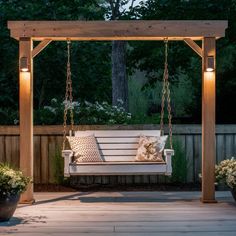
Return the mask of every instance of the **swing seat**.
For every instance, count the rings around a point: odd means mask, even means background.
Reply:
[[[174,154],[174,150],[170,149],[164,149],[164,162],[139,162],[135,161],[140,135],[151,136],[160,136],[160,130],[89,130],[87,131],[76,131],[74,136],[81,137],[94,135],[97,141],[98,147],[104,162],[90,162],[75,164],[73,162],[73,150],[63,150],[62,155],[64,159],[64,176],[67,177],[75,175],[145,175],[171,175],[172,171],[171,159]]]

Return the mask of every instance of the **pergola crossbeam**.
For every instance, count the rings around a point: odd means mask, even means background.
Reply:
[[[37,55],[46,47],[47,47],[47,45],[53,40],[49,39],[45,39],[37,45],[32,51],[32,56],[33,58]]]
[[[18,39],[21,37],[29,37],[33,40],[42,40],[46,39],[59,40],[67,40],[68,38],[71,40],[142,40],[163,40],[164,38],[168,38],[168,40],[184,40],[184,38],[190,38],[193,40],[201,40],[205,37],[210,37],[219,38],[225,36],[225,29],[227,26],[227,21],[184,21],[186,20],[178,21],[162,21],[152,20],[148,21],[138,20],[133,21],[8,21],[8,28],[11,29],[11,37]]]
[[[184,41],[184,42],[190,47],[201,57],[203,56],[203,52],[201,47],[198,46],[198,44],[196,44],[193,40],[189,38],[185,38]]]

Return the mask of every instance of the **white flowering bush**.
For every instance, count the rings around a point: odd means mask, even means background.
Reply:
[[[215,172],[217,182],[222,182],[226,184],[231,188],[233,189],[236,188],[236,161],[233,156],[231,159],[224,160],[219,163],[219,165],[216,165]]]
[[[80,103],[75,101],[71,103],[69,101],[61,103],[54,98],[51,102],[50,106],[44,106],[44,108],[36,113],[35,116],[36,120],[35,123],[40,124],[62,124],[63,120],[63,114],[65,105],[69,109],[73,108],[75,124],[127,124],[131,119],[131,114],[125,111],[122,100],[118,100],[118,106],[112,106],[107,102],[103,102],[99,103],[97,100],[94,104],[87,101]],[[70,114],[68,109],[68,123]]]
[[[84,106],[82,104],[79,109],[75,109],[75,118],[76,116],[79,118],[78,123],[81,124],[124,124],[128,122],[131,118],[131,114],[126,112],[124,108],[122,107],[123,103],[120,101],[118,105],[119,106],[113,106],[109,104],[106,102],[99,103],[99,102],[92,103],[85,101]]]
[[[19,194],[25,191],[29,182],[30,182],[30,178],[29,177],[25,177],[21,171],[15,170],[11,168],[7,165],[3,164],[0,163],[0,196],[8,196],[12,195]]]

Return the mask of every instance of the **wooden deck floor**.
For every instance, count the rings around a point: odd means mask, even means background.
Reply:
[[[86,193],[36,193],[35,195],[37,202],[33,205],[19,205],[13,218],[7,223],[0,223],[0,235],[33,236],[49,235],[62,236],[87,235],[91,236],[124,235],[150,236],[154,235],[173,236],[185,235],[204,236],[215,236],[219,235],[224,236],[236,236],[236,206],[229,192],[217,192],[218,204],[202,204],[199,200],[200,192],[108,192]]]

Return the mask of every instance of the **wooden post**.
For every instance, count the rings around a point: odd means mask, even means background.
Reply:
[[[19,45],[19,61],[20,63],[20,58],[24,57],[28,58],[29,67],[29,71],[25,72],[22,72],[19,66],[19,107],[20,113],[19,111],[20,125],[20,168],[25,176],[29,176],[33,179],[33,81],[32,52],[32,46],[33,46],[31,38],[20,38]],[[23,203],[31,203],[34,201],[33,196],[33,184],[31,183],[28,187],[25,193],[22,194],[20,202]]]
[[[215,172],[214,174],[215,166],[215,160],[216,156],[215,149],[215,70],[211,72],[206,72],[207,59],[209,56],[213,56],[215,61],[216,52],[215,51],[215,38],[204,38],[203,41],[202,74],[202,198],[202,202],[206,203],[210,203],[215,202],[215,185],[214,187],[215,179]]]

